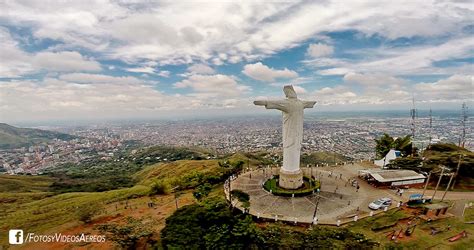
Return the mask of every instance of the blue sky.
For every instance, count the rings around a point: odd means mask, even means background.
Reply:
[[[253,1],[226,2],[214,1],[135,1],[131,2],[99,1],[2,1],[0,7],[0,55],[0,122],[46,120],[159,118],[169,116],[265,112],[251,104],[254,99],[282,98],[282,85],[292,84],[301,98],[318,101],[316,110],[366,110],[407,109],[414,97],[419,108],[458,109],[462,102],[473,102],[474,10],[470,1],[358,1],[350,3],[343,1],[295,1],[287,2]]]

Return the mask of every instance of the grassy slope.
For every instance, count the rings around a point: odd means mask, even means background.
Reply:
[[[161,178],[176,178],[194,171],[205,173],[211,173],[218,168],[218,160],[182,160],[169,163],[160,163],[146,167],[132,176],[139,182],[134,187],[97,193],[68,193],[56,195],[48,191],[48,187],[52,181],[49,177],[37,176],[0,176],[0,229],[3,233],[10,228],[14,227],[37,233],[49,231],[58,228],[63,228],[71,223],[78,223],[75,213],[75,207],[86,204],[102,203],[108,204],[109,211],[99,216],[107,216],[114,211],[114,203],[132,197],[146,195],[153,180]],[[472,237],[460,241],[455,244],[448,243],[445,239],[464,229],[468,228],[471,235],[474,231],[471,225],[467,225],[456,219],[452,218],[447,221],[432,222],[431,226],[444,227],[449,223],[452,227],[452,231],[439,234],[435,237],[430,235],[428,225],[422,225],[415,232],[414,237],[418,240],[406,241],[402,243],[404,247],[415,248],[435,245],[455,247],[460,249],[474,243]],[[369,237],[379,241],[383,244],[392,244],[384,236],[389,229],[376,232],[370,231],[370,225],[375,221],[367,220],[362,220],[349,226],[352,230],[366,234]],[[159,213],[166,217],[173,212],[173,194],[169,195],[159,196],[159,200],[164,199],[170,208],[165,211],[160,206]],[[229,161],[236,161],[241,160],[247,163],[247,158],[243,155],[237,154],[230,157]],[[210,196],[224,196],[220,184],[211,192]],[[188,199],[186,203],[195,201],[188,191],[181,199]],[[149,198],[131,198],[130,203],[143,202]],[[250,163],[251,167],[259,164],[257,160],[251,158]],[[390,220],[393,216],[381,218],[377,217],[377,221]],[[5,238],[1,238],[0,244],[6,244]],[[401,218],[398,213],[394,218]],[[163,224],[164,220],[159,221]]]
[[[20,176],[0,175],[0,192],[16,193],[21,192],[45,192],[49,190],[49,186],[52,184],[53,180],[52,178],[45,176]]]
[[[387,234],[394,230],[398,233],[401,229],[405,230],[407,226],[406,224],[397,224],[396,226],[375,232],[371,230],[371,226],[376,222],[388,223],[405,217],[401,211],[397,212],[388,212],[388,216],[379,215],[372,218],[364,219],[354,223],[352,223],[348,226],[351,230],[362,233],[368,237],[381,243],[383,247],[396,246],[403,249],[425,249],[430,247],[437,246],[433,249],[468,249],[467,246],[472,246],[474,243],[474,238],[470,236],[467,238],[451,243],[446,239],[466,229],[471,236],[474,232],[474,225],[466,224],[462,221],[454,217],[443,220],[434,221],[430,223],[422,221],[416,222],[417,226],[412,236],[402,238],[395,242],[388,239]],[[443,229],[447,227],[447,225],[451,225],[451,230],[434,235],[431,235],[431,231],[430,227],[434,227],[439,229]]]
[[[104,205],[123,200],[132,197],[132,201],[137,197],[147,195],[150,189],[150,185],[154,179],[179,177],[194,171],[205,173],[209,173],[218,168],[218,160],[182,160],[169,163],[161,163],[149,166],[138,172],[132,176],[138,180],[138,184],[133,187],[103,192],[85,192],[67,193],[56,195],[48,191],[48,187],[53,181],[47,177],[31,176],[0,176],[0,230],[4,232],[10,228],[20,228],[32,232],[44,232],[68,223],[77,222],[77,218],[75,215],[76,207],[86,204],[92,204],[99,203]],[[12,193],[11,187],[17,183],[19,186],[18,192]],[[219,193],[218,187],[213,193]],[[0,243],[5,243],[3,239]]]
[[[0,123],[0,148],[15,148],[23,146],[27,146],[32,143],[43,142],[56,138],[68,140],[75,138],[75,137],[67,134],[56,132],[37,129],[21,128],[14,127],[4,123]]]
[[[316,164],[327,163],[332,164],[335,162],[340,163],[345,162],[350,160],[350,158],[349,158],[337,153],[327,152],[314,152],[310,154],[303,154],[301,158],[301,163],[303,167],[307,164]]]
[[[139,183],[144,184],[149,184],[156,179],[171,178],[179,177],[193,171],[197,171],[205,174],[214,171],[218,166],[218,160],[202,160],[198,161],[188,160],[181,160],[169,163],[161,163],[146,167],[142,170],[134,174],[133,178],[140,180]]]

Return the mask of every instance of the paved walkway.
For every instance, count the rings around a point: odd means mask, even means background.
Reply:
[[[394,201],[392,207],[395,207],[399,200],[406,201],[406,198],[397,196],[392,190],[385,190],[377,189],[358,179],[360,188],[359,191],[349,183],[349,179],[356,179],[358,170],[364,168],[356,164],[336,167],[306,168],[302,168],[306,176],[312,175],[321,181],[321,189],[317,213],[318,223],[336,225],[339,219],[342,223],[353,220],[353,217],[357,214],[359,218],[369,215],[371,211],[367,205],[374,200],[383,197],[391,197]],[[272,169],[268,168],[264,169],[255,170],[242,174],[237,178],[231,182],[231,190],[240,189],[250,195],[250,214],[262,218],[282,220],[293,222],[308,223],[312,222],[315,209],[318,198],[317,194],[304,197],[294,197],[296,198],[276,196],[264,190],[262,184],[275,173],[276,175],[279,169],[276,168]],[[240,204],[237,203],[237,207],[241,209]],[[374,213],[383,212],[380,210]]]

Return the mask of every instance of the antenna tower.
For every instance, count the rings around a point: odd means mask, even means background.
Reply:
[[[412,103],[412,109],[410,110],[411,120],[411,132],[412,150],[412,155],[416,154],[415,153],[415,144],[414,146],[415,138],[415,119],[417,115],[417,112],[415,106],[415,100],[413,96]]]
[[[428,146],[432,145],[431,144],[432,138],[432,110],[430,107],[429,116],[429,141]]]
[[[465,144],[466,129],[466,125],[468,118],[468,107],[466,103],[464,102],[462,105],[462,117],[461,121],[462,127],[462,133],[460,142],[460,146],[464,148]]]
[[[414,141],[415,135],[415,120],[417,115],[417,111],[415,107],[415,100],[413,96],[412,103],[412,109],[410,110],[411,120],[411,131],[412,141]]]

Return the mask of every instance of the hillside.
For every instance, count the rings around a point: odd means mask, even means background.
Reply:
[[[0,123],[0,149],[6,149],[22,147],[26,147],[31,145],[35,143],[44,142],[57,138],[63,140],[70,140],[76,138],[74,136],[62,133],[56,132],[37,129],[25,128],[20,128],[9,125],[4,123]]]
[[[136,184],[130,187],[122,188],[101,192],[74,192],[58,193],[54,184],[57,183],[57,177],[41,176],[0,176],[0,230],[6,230],[13,227],[27,228],[36,232],[47,232],[53,228],[65,232],[71,232],[78,230],[98,233],[94,227],[105,222],[112,223],[122,223],[130,217],[139,218],[146,216],[153,221],[153,230],[159,232],[164,226],[165,218],[171,215],[175,210],[175,194],[170,193],[155,195],[151,193],[151,187],[158,181],[165,181],[173,187],[178,183],[180,195],[179,202],[180,206],[195,203],[192,193],[193,189],[203,183],[213,183],[213,192],[222,192],[221,184],[229,175],[233,173],[232,168],[220,165],[221,160],[180,160],[172,162],[163,162],[147,166],[134,174],[128,173],[130,177],[134,179]],[[85,207],[97,207],[99,211],[90,223],[81,223],[78,213]],[[224,160],[232,164],[240,162],[237,158],[231,157]],[[150,209],[146,204],[151,201],[155,202],[157,207]],[[12,192],[12,186],[17,186],[21,188]],[[0,242],[0,247],[6,243],[4,238]],[[89,179],[100,178],[97,176],[88,176]],[[119,170],[122,166],[117,166],[115,171]],[[58,249],[66,246],[60,245]]]
[[[313,165],[327,163],[329,164],[340,163],[351,161],[351,158],[348,157],[337,153],[329,152],[324,152],[320,151],[322,152],[313,152],[309,154],[302,154],[301,158],[301,162],[302,166],[306,166],[308,164]]]
[[[107,234],[108,240],[104,243],[31,243],[24,246],[25,249],[109,249],[186,248],[184,246],[212,246],[217,249],[228,248],[241,249],[247,243],[259,249],[299,248],[310,247],[345,249],[370,249],[377,245],[377,241],[387,243],[385,234],[374,233],[366,226],[373,221],[361,221],[342,228],[326,227],[322,226],[309,229],[280,224],[256,222],[246,215],[232,209],[224,199],[223,184],[228,177],[235,174],[248,167],[252,169],[272,163],[275,159],[271,155],[264,152],[252,153],[239,153],[214,158],[212,154],[197,149],[162,147],[149,147],[120,155],[121,161],[102,161],[98,160],[72,165],[66,165],[55,168],[53,173],[49,173],[42,176],[0,176],[0,230],[5,231],[11,228],[26,228],[31,232],[39,233],[86,234]],[[305,156],[303,163],[312,164],[320,162],[339,162],[347,160],[344,156],[315,152]],[[461,223],[454,219],[449,222],[456,231],[462,230]],[[1,238],[0,247],[7,246],[6,238]],[[386,220],[392,217],[378,216],[374,220]],[[469,245],[471,241],[462,241],[460,244]],[[423,238],[424,244],[431,239]],[[162,160],[165,157],[174,161]],[[446,232],[446,238],[452,233]]]

